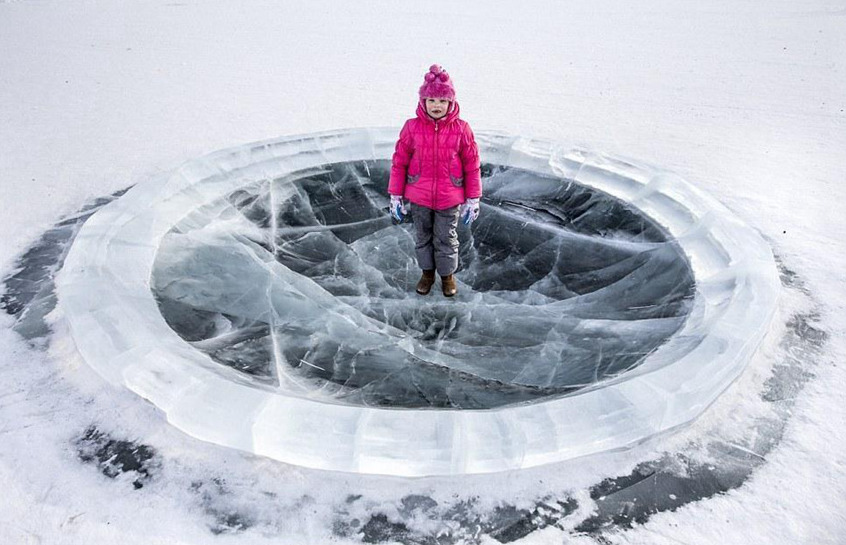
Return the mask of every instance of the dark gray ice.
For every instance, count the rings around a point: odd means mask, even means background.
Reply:
[[[159,248],[153,274],[154,292],[166,321],[181,337],[222,364],[268,384],[291,381],[330,393],[343,403],[416,408],[491,408],[569,393],[633,368],[681,327],[689,310],[695,281],[685,255],[661,228],[635,208],[601,192],[562,179],[513,168],[485,165],[482,216],[469,229],[462,226],[458,297],[449,300],[436,293],[422,298],[413,291],[419,272],[415,262],[412,225],[393,226],[386,212],[388,161],[361,161],[335,164],[255,184],[231,193],[225,200],[199,208],[172,229]],[[346,318],[346,306],[366,316],[378,332]],[[268,272],[271,261],[284,267]],[[298,291],[284,288],[297,281]]]

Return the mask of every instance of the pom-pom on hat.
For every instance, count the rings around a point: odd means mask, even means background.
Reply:
[[[433,64],[425,75],[423,84],[419,90],[419,95],[420,99],[431,98],[441,98],[451,101],[455,101],[455,90],[452,81],[447,72],[439,65]]]

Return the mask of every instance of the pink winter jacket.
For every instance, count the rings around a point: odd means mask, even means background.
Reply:
[[[403,196],[413,203],[437,210],[443,210],[463,203],[466,198],[480,198],[482,193],[479,156],[473,133],[466,121],[459,119],[459,107],[457,102],[453,102],[453,108],[445,117],[435,121],[426,112],[422,100],[417,107],[417,117],[407,120],[402,129],[393,156],[391,173],[388,189],[389,194]]]

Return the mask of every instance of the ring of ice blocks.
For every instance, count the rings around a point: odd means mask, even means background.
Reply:
[[[57,278],[59,305],[83,359],[106,379],[156,404],[172,425],[200,439],[298,465],[349,472],[413,476],[479,473],[516,470],[626,447],[693,421],[738,377],[762,339],[775,310],[779,282],[772,254],[762,238],[716,201],[677,177],[655,168],[546,141],[483,132],[476,135],[485,166],[485,195],[480,219],[469,229],[463,227],[459,295],[453,300],[412,294],[417,276],[410,225],[392,226],[387,214],[386,180],[396,129],[352,129],[285,138],[220,151],[186,164],[168,178],[140,184],[90,218],[80,231]]]

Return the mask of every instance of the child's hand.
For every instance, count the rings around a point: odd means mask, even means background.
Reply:
[[[408,212],[404,204],[401,196],[391,195],[391,199],[390,210],[391,216],[394,223],[401,223],[404,219]]]
[[[469,225],[478,218],[480,211],[480,199],[476,198],[468,198],[461,208],[461,216],[465,225]]]

